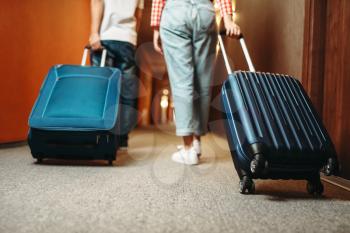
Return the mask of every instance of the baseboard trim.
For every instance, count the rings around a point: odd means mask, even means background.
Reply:
[[[3,143],[1,144],[0,142],[0,149],[5,149],[14,148],[22,146],[27,145],[27,141],[16,141],[18,142]]]
[[[326,176],[322,175],[321,178],[324,181],[331,184],[344,189],[350,192],[350,180],[345,179],[340,177],[332,176]]]

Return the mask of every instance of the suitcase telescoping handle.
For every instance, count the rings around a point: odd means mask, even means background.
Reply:
[[[92,48],[90,45],[86,45],[84,51],[83,56],[81,64],[81,66],[86,66],[86,63],[89,51],[93,49]],[[105,65],[107,55],[107,51],[106,48],[103,47],[102,50],[102,55],[100,67],[104,67]]]
[[[249,67],[249,69],[251,72],[255,72],[255,69],[253,64],[249,53],[244,39],[243,34],[242,34],[238,36],[238,39],[242,48],[244,55]],[[226,35],[226,32],[221,30],[218,36],[220,47],[224,58],[225,64],[226,67],[229,75],[233,73],[230,65],[229,62],[224,44],[223,42],[222,35]]]

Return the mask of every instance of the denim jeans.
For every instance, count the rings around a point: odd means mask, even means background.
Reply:
[[[113,67],[120,69],[122,73],[122,82],[120,104],[120,115],[119,113],[120,121],[120,135],[126,135],[136,126],[138,113],[137,108],[137,102],[139,86],[139,82],[138,78],[136,74],[135,51],[135,46],[130,43],[121,41],[105,40],[101,42],[103,46],[107,49],[108,53],[106,61],[106,66]],[[92,65],[96,66],[100,66],[101,56],[101,52],[96,51],[91,53],[91,61]]]
[[[161,19],[160,31],[165,60],[167,65],[174,102],[175,111],[176,133],[179,136],[186,136],[194,134],[199,136],[206,134],[209,114],[211,82],[215,65],[216,54],[217,34],[215,19],[215,13],[213,5],[209,0],[167,0]]]

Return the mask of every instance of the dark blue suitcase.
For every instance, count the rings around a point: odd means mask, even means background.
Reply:
[[[221,96],[224,112],[226,131],[235,167],[240,178],[239,193],[254,193],[255,189],[253,179],[308,179],[307,190],[310,194],[322,195],[323,187],[320,178],[320,172],[322,168],[326,175],[333,175],[338,170],[338,164],[334,146],[327,132],[300,82],[296,79],[287,75],[258,72],[256,73],[242,35],[239,39],[250,69],[250,72],[242,71],[232,72],[227,57],[221,35],[219,35],[219,41],[229,75],[227,80],[223,84]]]
[[[83,59],[81,66],[73,65],[57,65],[51,68],[42,86],[38,97],[32,110],[29,120],[29,124],[30,128],[28,136],[28,142],[31,150],[32,156],[40,162],[45,158],[73,159],[84,160],[108,160],[110,166],[116,158],[116,152],[118,148],[118,141],[119,121],[118,117],[120,92],[121,86],[121,73],[118,69],[104,67],[107,52],[104,49],[101,67],[95,67],[85,66],[89,48],[85,48]]]

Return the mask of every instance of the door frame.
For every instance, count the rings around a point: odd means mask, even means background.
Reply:
[[[305,0],[305,11],[304,34],[304,41],[302,71],[302,83],[320,116],[322,117],[323,108],[325,63],[326,21],[327,23],[327,0]]]

